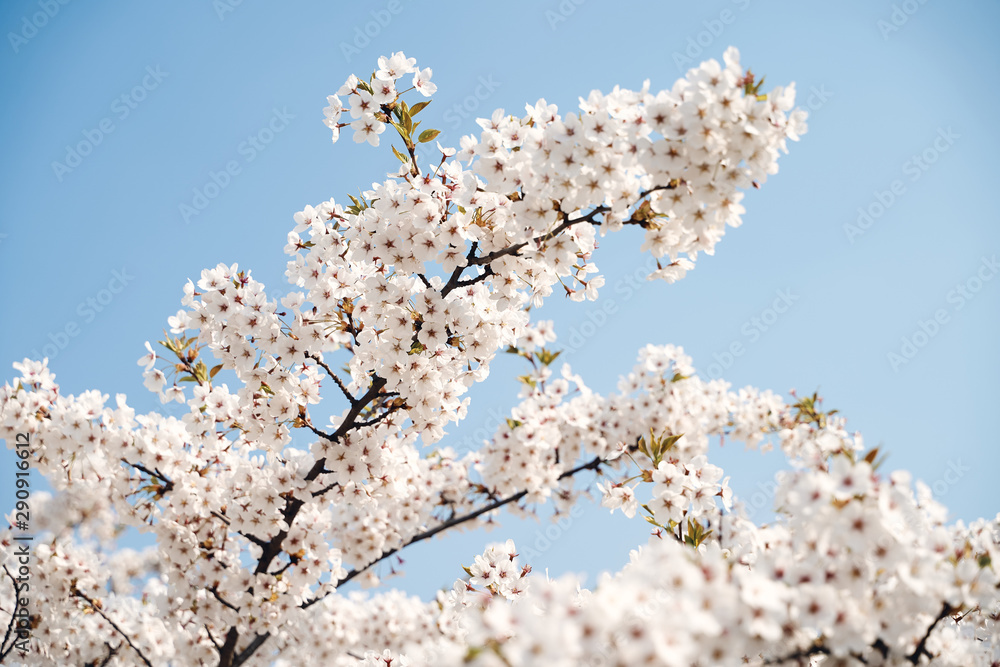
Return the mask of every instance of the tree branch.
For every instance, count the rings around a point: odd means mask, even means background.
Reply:
[[[163,494],[173,490],[174,483],[163,473],[157,469],[151,470],[141,464],[131,462],[122,457],[121,461],[137,470],[150,476],[161,480],[164,484]]]
[[[153,667],[149,660],[145,656],[132,642],[129,636],[112,620],[108,616],[98,605],[85,594],[77,589],[74,589],[73,594],[83,599],[89,604],[91,608],[109,623],[124,639],[129,646],[139,657],[147,667]]]
[[[254,570],[255,574],[266,573],[272,562],[282,552],[282,545],[297,515],[305,503],[297,498],[288,498],[282,517],[289,528],[281,531],[262,547],[262,553]],[[358,425],[356,421],[360,414],[371,401],[377,398],[386,384],[385,379],[375,376],[368,390],[360,399],[352,400],[352,407],[337,430],[326,438],[332,442],[337,441]],[[239,640],[239,633],[234,625],[227,633],[225,642],[220,653],[219,667],[233,667],[244,663],[266,640],[269,634],[259,635],[240,653],[236,655],[236,646]],[[303,479],[307,482],[313,482],[325,469],[325,457],[317,460]]]
[[[524,490],[507,497],[497,500],[467,514],[455,517],[419,534],[414,536],[401,546],[383,553],[375,560],[361,568],[350,572],[342,579],[337,582],[337,587],[349,581],[365,571],[375,564],[415,543],[428,539],[444,531],[461,524],[475,519],[482,515],[519,500],[527,495],[528,491]],[[561,480],[572,476],[582,471],[590,469],[596,469],[606,461],[598,456],[591,460],[561,474],[558,479]],[[322,596],[304,604],[302,608],[307,608],[320,600]]]
[[[86,667],[106,667],[118,652],[119,646],[112,647],[109,643],[105,642],[105,645],[109,651],[107,656],[99,663],[94,661],[86,663]]]
[[[234,611],[239,611],[239,608],[222,598],[218,590],[217,586],[213,586],[208,589],[219,602],[228,608]]]
[[[763,661],[762,665],[778,665],[792,660],[799,661],[809,658],[816,655],[830,655],[830,650],[821,644],[805,649],[801,649],[795,652],[780,658],[770,658]]]
[[[233,667],[238,667],[246,662],[264,643],[270,636],[269,632],[262,635],[257,635],[251,643],[237,656],[233,660],[230,664]]]
[[[457,267],[441,292],[442,296],[446,296],[456,288],[471,285],[481,281],[493,274],[489,267],[490,262],[503,256],[516,254],[523,248],[530,244],[539,245],[557,236],[574,225],[583,222],[595,222],[595,216],[611,211],[609,206],[602,205],[594,208],[588,214],[570,219],[566,213],[562,213],[562,223],[552,230],[526,241],[480,256],[475,255],[477,244],[473,244],[467,257],[467,262],[465,267]],[[460,278],[466,267],[486,264],[488,273],[481,274],[462,282]],[[673,182],[666,185],[653,187],[640,193],[634,206],[646,197],[656,191],[674,189],[678,186],[680,182]]]
[[[385,552],[378,558],[362,568],[350,572],[342,579],[337,582],[336,587],[346,583],[372,566],[414,543],[428,539],[441,532],[460,524],[474,519],[486,513],[518,500],[526,496],[528,492],[526,490],[496,501],[465,515],[453,518],[433,528],[415,536],[400,547]],[[224,663],[234,667],[243,664],[269,637],[271,633],[265,633],[257,636],[231,663]],[[579,472],[590,469],[597,469],[602,464],[608,462],[598,456],[591,460],[561,474],[559,480],[572,476]],[[306,609],[325,598],[328,593],[301,604],[301,609]]]
[[[475,259],[478,248],[478,241],[474,241],[471,245],[468,253],[466,257],[466,264],[455,268],[448,280],[442,291],[443,296],[449,293],[456,287],[465,268]]]
[[[356,427],[361,428],[375,425],[403,406],[400,404],[394,404],[389,409],[373,418],[356,424]]]
[[[327,374],[337,385],[343,394],[352,405],[358,400],[349,392],[343,382],[335,372],[324,362],[312,353],[306,352],[304,356],[314,361],[319,366],[324,369]]]
[[[19,603],[18,587],[16,579],[5,564],[3,570],[11,580],[14,590],[14,608],[11,614],[11,618],[9,622],[2,642],[0,642],[0,661],[3,661],[14,649],[17,643],[16,638],[9,648],[4,649],[16,624],[17,615],[20,608]]]
[[[444,298],[454,289],[484,280],[493,273],[489,265],[493,260],[508,255],[516,254],[530,243],[541,245],[574,225],[583,222],[594,222],[596,217],[611,210],[607,205],[594,207],[588,214],[570,219],[567,213],[562,214],[563,221],[551,231],[524,242],[477,257],[478,242],[474,242],[470,247],[465,267],[457,267],[440,293]],[[368,392],[359,399],[354,399],[331,370],[314,356],[306,354],[332,376],[350,401],[352,408],[342,424],[332,435],[327,435],[308,425],[311,430],[332,442],[338,440],[351,429],[375,424],[396,409],[391,407],[386,413],[366,422],[356,421],[364,407],[379,394],[386,381],[377,377]],[[484,514],[521,499],[527,495],[527,491],[522,491],[507,498],[498,500],[468,514],[450,519],[431,529],[417,535],[401,546],[381,554],[379,558],[360,569],[349,572],[336,586],[345,583],[372,566],[411,544],[427,539],[450,528],[475,519]],[[220,652],[220,667],[241,665],[266,641],[270,634],[259,635],[238,655],[234,655],[238,634],[231,628],[224,647],[225,657]],[[289,533],[285,530],[276,535],[264,548],[255,570],[257,574],[265,572],[280,551],[282,542]],[[304,503],[294,498],[289,500],[284,512],[285,523],[290,527]],[[562,474],[559,480],[587,469],[596,469],[603,461],[599,456],[591,461]],[[466,267],[486,265],[484,272],[466,281],[460,279]],[[323,471],[326,459],[319,459],[304,479],[311,482]],[[678,182],[656,187],[640,193],[638,200],[642,200],[654,191],[677,188]],[[305,609],[326,596],[321,596],[301,606]]]
[[[384,379],[376,377],[366,394],[354,404],[341,425],[328,439],[332,442],[336,442],[348,432],[357,426],[356,420],[367,404],[377,396],[386,383]],[[256,574],[265,573],[273,560],[280,552],[282,543],[287,536],[289,530],[283,530],[267,543],[255,569]],[[283,515],[284,522],[290,527],[304,503],[296,498],[291,498],[287,502]],[[314,464],[304,479],[307,483],[315,480],[325,469],[325,458],[320,458]]]
[[[928,628],[912,653],[907,656],[907,660],[914,665],[918,664],[923,656],[933,659],[934,657],[926,648],[927,641],[935,628],[939,622],[948,616],[954,611],[948,603],[944,603],[941,610],[936,618]]]

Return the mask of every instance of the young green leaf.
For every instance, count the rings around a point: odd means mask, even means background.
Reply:
[[[418,139],[419,143],[425,143],[429,142],[433,140],[440,134],[440,130],[429,129],[424,131],[419,135]]]

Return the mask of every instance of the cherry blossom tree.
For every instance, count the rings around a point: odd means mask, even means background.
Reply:
[[[532,310],[556,292],[576,301],[597,299],[604,282],[594,262],[600,236],[635,226],[658,266],[648,278],[677,282],[741,220],[744,191],[764,185],[787,146],[807,129],[792,86],[766,89],[729,48],[722,63],[709,59],[667,89],[594,91],[565,116],[543,98],[517,115],[498,110],[456,148],[417,149],[439,135],[418,120],[436,90],[430,71],[401,53],[381,58],[370,77],[350,77],[324,110],[335,143],[346,130],[398,163],[383,181],[346,202],[326,201],[296,212],[285,250],[291,292],[276,302],[248,270],[220,264],[184,287],[183,309],[168,319],[169,333],[140,359],[146,386],[165,403],[181,403],[183,415],[137,414],[121,395],[62,394],[46,360],[15,363],[18,375],[0,389],[0,437],[19,452],[19,468],[40,471],[54,491],[31,499],[37,535],[27,556],[15,525],[0,534],[2,660],[31,665],[555,665],[1000,664],[1000,518],[950,524],[926,485],[881,469],[877,454],[815,395],[785,399],[769,391],[701,378],[681,348],[648,345],[612,395],[597,395],[559,357],[553,322],[532,320]],[[624,568],[585,590],[575,578],[534,575],[511,540],[456,558],[454,587],[427,601],[382,588],[372,566],[440,533],[498,521],[501,508],[563,516],[593,490],[606,508],[648,521],[652,535]],[[526,367],[518,405],[480,450],[459,455],[450,447],[446,427],[465,418],[471,385],[485,380],[498,353],[522,356]],[[707,454],[719,437],[765,451],[776,447],[788,461],[773,498],[777,520],[757,526]],[[155,545],[138,551],[119,543],[137,530]],[[346,593],[340,587],[357,578],[371,590]]]

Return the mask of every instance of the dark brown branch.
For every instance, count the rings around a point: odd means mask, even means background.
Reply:
[[[235,626],[231,626],[227,632],[225,641],[221,648],[217,648],[219,655],[219,667],[241,664],[238,662],[239,656],[236,656],[236,646],[239,639],[239,632]]]
[[[807,649],[801,649],[788,655],[778,658],[770,658],[764,660],[763,665],[776,665],[791,661],[800,661],[816,655],[830,655],[829,649],[822,645],[815,645]]]
[[[214,637],[210,629],[206,623],[205,627],[207,636],[216,649],[217,651],[221,651],[221,646]]]
[[[251,534],[240,531],[234,531],[239,535],[253,543],[261,547],[265,546],[268,543],[262,539]],[[210,514],[222,521],[227,527],[231,526],[231,521],[223,515],[213,510]]]
[[[911,664],[919,664],[920,660],[924,655],[933,660],[934,657],[926,648],[927,641],[935,628],[939,622],[951,614],[954,610],[948,603],[944,603],[941,610],[936,618],[928,628],[912,653],[906,657]]]
[[[147,667],[152,667],[152,665],[142,652],[132,642],[129,636],[112,620],[108,616],[98,605],[85,594],[78,590],[74,590],[74,595],[81,598],[87,602],[91,608],[109,623],[124,639],[129,646],[139,657]]]
[[[330,368],[330,366],[311,353],[306,352],[304,356],[310,359],[323,369],[331,379],[335,382],[349,402],[353,405],[357,400],[347,389],[340,377]]]
[[[593,222],[596,216],[610,210],[607,206],[600,206],[593,209],[587,215],[572,219],[563,213],[563,222],[551,231],[526,241],[474,258],[470,264],[475,265],[489,264],[496,259],[508,255],[516,254],[530,243],[535,245],[539,245],[552,239],[570,227],[581,222]]]
[[[166,493],[172,490],[174,486],[173,482],[163,473],[158,470],[159,469],[150,470],[142,464],[131,462],[122,457],[121,461],[141,472],[161,480],[164,484],[163,492]]]
[[[585,215],[573,219],[563,212],[563,222],[552,230],[527,241],[481,256],[475,256],[479,245],[474,241],[467,256],[466,266],[456,268],[441,291],[443,297],[458,287],[474,284],[492,275],[491,262],[500,257],[516,254],[530,243],[540,245],[554,238],[573,225],[583,222],[595,222],[595,217],[611,210],[603,205],[594,208]],[[332,442],[337,441],[351,429],[375,424],[397,408],[391,408],[380,416],[366,422],[356,421],[365,406],[380,393],[386,382],[377,377],[368,392],[358,399],[353,398],[333,372],[314,356],[306,354],[332,376],[351,403],[351,410],[338,430],[330,436],[307,424],[314,433]],[[468,514],[450,519],[432,529],[416,535],[401,547],[385,552],[377,559],[363,568],[348,573],[337,585],[345,583],[373,565],[414,543],[427,539],[443,531],[516,501],[527,495],[526,490],[506,498],[498,500]],[[220,655],[220,666],[227,667],[243,664],[267,639],[270,633],[259,635],[237,656],[235,650],[239,635],[232,627]],[[265,547],[254,572],[264,573],[281,550],[281,545],[289,531],[280,531]],[[290,527],[304,502],[293,498],[288,500],[283,514],[286,524]],[[598,457],[561,475],[560,480],[586,469],[596,469],[603,461]],[[486,265],[485,272],[464,282],[460,279],[466,267]],[[325,459],[319,459],[305,477],[306,482],[312,481],[324,471]],[[677,183],[654,187],[639,194],[638,201],[655,191],[676,188]],[[302,605],[304,609],[320,600],[322,596]]]
[[[932,660],[934,656],[927,650],[926,645],[934,629],[940,621],[952,614],[955,610],[945,602],[941,611],[926,631],[913,652],[905,659],[916,666],[924,656]],[[822,644],[816,644],[806,649],[801,649],[793,653],[777,658],[768,658],[763,661],[762,665],[777,665],[792,661],[799,661],[817,655],[830,655],[830,650]],[[882,639],[878,638],[871,644],[871,648],[879,652],[882,658],[886,659],[889,654],[889,648]],[[851,653],[851,657],[863,664],[869,664],[863,656]]]
[[[312,493],[312,497],[316,498],[321,496],[333,489],[339,486],[339,482],[334,482],[320,490]]]
[[[360,428],[364,427],[373,426],[377,424],[394,412],[401,408],[403,404],[394,404],[389,409],[373,418],[356,424],[356,427]]]
[[[230,664],[234,667],[238,667],[246,662],[264,643],[270,636],[269,632],[264,634],[256,636],[244,649],[240,654],[236,656]]]
[[[375,564],[413,544],[430,538],[444,531],[461,524],[475,519],[482,515],[519,500],[527,495],[529,491],[525,490],[497,500],[467,514],[455,517],[432,528],[416,535],[401,546],[383,553],[378,558],[362,568],[349,572],[345,577],[337,582],[337,587],[349,581],[365,571]],[[598,456],[591,460],[561,474],[558,479],[561,480],[572,476],[582,471],[590,469],[597,469],[605,460]],[[306,608],[323,598],[317,598],[304,604],[302,608]]]
[[[337,587],[357,576],[375,564],[394,554],[412,544],[429,538],[452,527],[474,519],[486,513],[518,500],[527,495],[528,491],[522,491],[506,498],[498,500],[468,514],[459,517],[455,517],[429,530],[415,536],[402,546],[384,553],[377,559],[359,570],[352,570],[342,579],[337,582]],[[271,633],[266,633],[257,636],[236,658],[232,663],[224,663],[236,667],[244,663],[269,637]],[[605,460],[600,457],[596,457],[590,461],[563,473],[558,479],[562,480],[584,470],[597,469]],[[324,599],[325,595],[304,603],[301,608],[305,609]]]
[[[575,218],[569,218],[567,213],[562,213],[562,223],[551,231],[526,241],[480,256],[474,255],[477,247],[474,243],[467,257],[467,267],[457,267],[442,291],[442,296],[446,296],[455,288],[471,285],[486,279],[492,273],[489,266],[494,260],[507,255],[516,255],[522,249],[530,244],[540,245],[557,236],[570,227],[582,222],[601,224],[595,221],[596,216],[608,212],[610,208],[604,205],[596,207],[585,215]],[[487,273],[481,274],[461,282],[460,277],[465,268],[478,265],[487,265]],[[654,187],[640,193],[636,204],[655,191],[674,189],[679,185],[675,183]],[[639,225],[639,221],[629,219],[628,223],[634,222]]]
[[[356,420],[368,404],[379,396],[386,384],[385,379],[375,376],[369,389],[361,398],[352,401],[352,407],[337,430],[326,438],[332,442],[336,442],[357,426]],[[241,652],[237,655],[236,648],[239,638],[239,633],[235,627],[231,627],[227,633],[225,642],[220,651],[219,667],[233,667],[244,663],[266,640],[269,634],[259,635]],[[255,569],[255,574],[266,573],[274,559],[281,553],[283,541],[288,535],[288,529],[281,531],[262,547],[262,552]],[[297,515],[305,503],[297,498],[288,498],[282,514],[286,525],[290,529]],[[310,483],[325,471],[326,458],[319,458],[303,479]]]
[[[118,652],[119,646],[112,647],[109,643],[105,642],[105,646],[109,651],[107,655],[102,659],[100,663],[93,661],[85,663],[86,667],[106,667]]]
[[[98,667],[106,667],[111,661],[118,652],[120,647],[117,646],[113,647],[109,644],[105,644],[109,649],[109,653],[100,664]]]
[[[368,391],[361,399],[354,404],[341,425],[328,439],[332,442],[336,442],[348,432],[357,426],[356,420],[367,404],[377,397],[386,383],[384,379],[376,377]],[[288,531],[284,529],[268,542],[255,570],[256,574],[266,573],[268,567],[275,557],[280,553],[283,540],[287,537]],[[284,522],[290,527],[304,503],[296,498],[291,498],[287,502],[283,515]],[[310,482],[316,479],[325,469],[325,457],[316,461],[305,477],[303,481]]]
[[[15,627],[18,614],[20,597],[18,591],[17,580],[9,570],[5,564],[3,570],[11,580],[14,590],[14,608],[11,614],[11,618],[7,628],[2,642],[0,642],[0,663],[14,650],[17,643],[16,638],[11,644],[9,648],[4,649]]]
[[[470,286],[483,281],[496,274],[491,265],[487,265],[482,273],[464,280],[460,280],[455,287],[460,288]]]
[[[329,434],[316,428],[309,422],[304,422],[305,427],[312,431],[313,433],[322,438],[327,440],[331,440],[332,438],[331,434]]]
[[[466,264],[455,268],[449,279],[443,289],[441,294],[446,295],[456,287],[465,268],[475,259],[478,248],[478,241],[474,241],[471,245],[470,249],[466,257]]]
[[[222,598],[216,586],[214,586],[208,589],[219,602],[228,608],[234,611],[239,611],[239,608]]]

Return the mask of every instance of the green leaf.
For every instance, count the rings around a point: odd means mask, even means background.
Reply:
[[[440,130],[429,129],[424,131],[419,135],[418,139],[419,143],[425,143],[429,142],[433,140],[440,134]]]
[[[637,443],[637,447],[639,451],[640,451],[650,459],[652,460],[653,456],[647,447],[646,442],[644,437],[640,437]]]
[[[394,121],[390,120],[390,123],[397,131],[404,140],[408,141],[410,140],[409,133],[405,128],[398,123]]]
[[[538,361],[546,366],[550,365],[561,353],[561,351],[552,352],[543,347],[537,354]]]
[[[683,434],[676,435],[672,435],[667,437],[662,440],[662,451],[668,451],[673,448],[676,443],[683,437]]]
[[[214,378],[219,371],[223,368],[223,364],[219,364],[212,368],[210,372],[210,378]]]
[[[427,100],[416,104],[409,108],[409,112],[411,116],[415,116],[428,105],[430,104],[431,100]]]
[[[409,158],[401,153],[393,146],[391,146],[393,152],[396,157],[403,163],[409,162]]]

